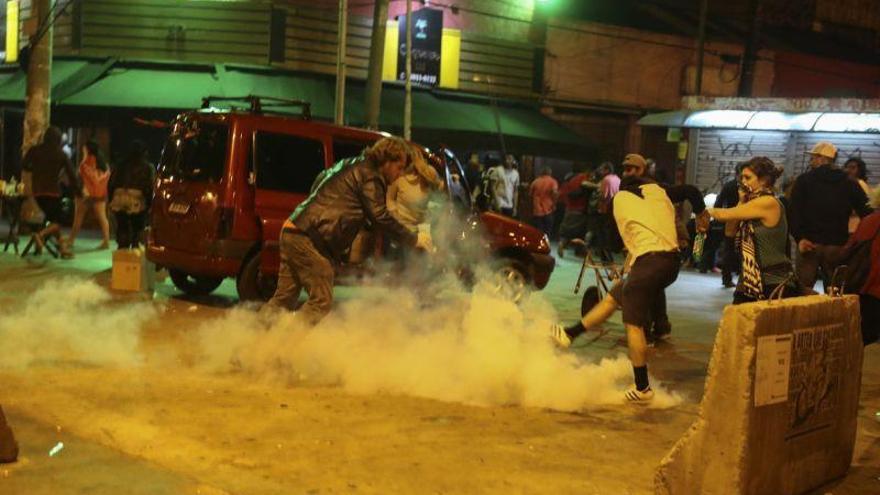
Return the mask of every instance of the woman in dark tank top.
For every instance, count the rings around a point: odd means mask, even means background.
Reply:
[[[740,203],[734,208],[708,208],[710,215],[719,221],[737,223],[737,244],[742,260],[742,271],[734,296],[734,304],[768,299],[778,288],[784,298],[799,295],[794,277],[788,246],[789,235],[784,206],[774,193],[775,180],[782,174],[782,168],[775,165],[768,157],[756,157],[744,164],[741,176]]]

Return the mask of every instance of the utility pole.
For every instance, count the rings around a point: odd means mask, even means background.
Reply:
[[[406,45],[405,82],[405,97],[404,120],[404,138],[411,141],[412,100],[412,85],[411,81],[412,65],[412,9],[411,0],[406,0]]]
[[[755,62],[757,53],[760,34],[760,0],[750,0],[749,5],[749,14],[752,19],[743,55],[738,92],[738,96],[743,97],[747,97],[752,95],[754,76]]]
[[[344,125],[345,92],[346,76],[346,56],[347,34],[347,0],[339,0],[338,35],[336,83],[335,114],[334,121],[336,125]]]
[[[702,93],[702,82],[704,63],[704,49],[706,33],[706,28],[708,13],[708,0],[701,0],[700,11],[697,56],[697,66],[695,86],[695,94],[699,97]]]
[[[376,0],[374,8],[373,24],[371,36],[371,43],[367,85],[366,117],[367,129],[378,129],[381,102],[382,80],[386,33],[389,5],[389,0]]]
[[[32,17],[38,20],[35,34],[30,32],[30,55],[27,67],[27,76],[23,133],[22,154],[26,153],[30,148],[39,143],[50,122],[52,50],[53,37],[51,0],[34,0],[32,4]]]

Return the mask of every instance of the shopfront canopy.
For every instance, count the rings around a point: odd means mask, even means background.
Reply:
[[[288,72],[262,67],[126,61],[110,59],[55,59],[52,73],[52,101],[54,106],[144,109],[182,111],[200,107],[204,96],[241,97],[249,95],[310,101],[313,119],[333,120],[335,103],[335,78],[326,76]],[[542,114],[535,103],[448,92],[413,89],[412,117],[414,137],[436,143],[453,141],[492,146],[504,141],[520,152],[537,154],[541,152],[561,150],[573,156],[585,148],[584,140],[565,127]],[[397,133],[403,130],[404,88],[397,85],[386,85],[382,92],[380,128]],[[347,83],[345,121],[347,125],[362,126],[366,124],[366,90],[363,82],[351,80]],[[0,73],[0,101],[20,103],[24,101],[26,77],[20,69]]]
[[[799,112],[789,112],[765,110],[710,109],[712,110],[683,110],[649,114],[638,121],[641,126],[730,129],[764,131],[831,132],[880,133],[880,113],[864,112],[825,112],[821,111]]]

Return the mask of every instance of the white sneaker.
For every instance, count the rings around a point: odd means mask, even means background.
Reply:
[[[645,404],[649,403],[653,400],[654,396],[654,391],[650,387],[643,391],[640,391],[634,387],[625,392],[625,399],[627,403]]]
[[[563,325],[558,323],[550,326],[550,333],[551,337],[556,345],[561,348],[568,348],[571,344],[571,338],[567,334]]]

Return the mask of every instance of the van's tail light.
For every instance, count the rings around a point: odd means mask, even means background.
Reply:
[[[218,229],[217,234],[218,238],[226,238],[230,236],[232,231],[234,215],[234,208],[220,208],[219,215]]]

